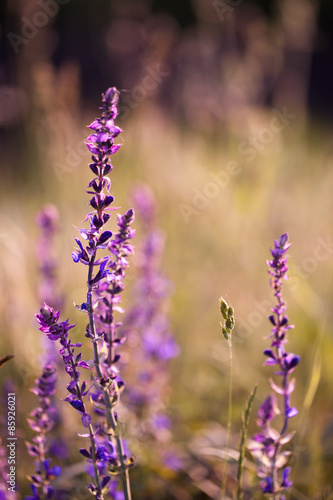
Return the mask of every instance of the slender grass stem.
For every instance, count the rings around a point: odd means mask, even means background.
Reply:
[[[257,384],[256,384],[249,397],[242,420],[243,425],[242,426],[242,430],[240,448],[240,453],[239,457],[237,477],[238,481],[237,500],[243,500],[242,478],[244,457],[245,457],[245,443],[247,435],[248,425],[251,411],[257,388]]]
[[[223,335],[228,342],[229,350],[229,383],[228,406],[227,431],[226,440],[226,450],[230,449],[229,448],[231,434],[232,416],[232,395],[233,373],[233,365],[232,342],[232,331],[235,324],[234,311],[232,307],[228,305],[226,301],[221,297],[220,300],[220,309],[222,316],[224,320],[224,324],[221,323],[222,331]],[[224,500],[226,489],[227,478],[228,460],[226,460],[224,466],[222,477],[222,482],[218,500]]]
[[[229,349],[229,373],[228,406],[227,433],[226,438],[226,452],[228,451],[230,444],[231,431],[232,421],[232,396],[233,374],[233,363],[232,346],[232,340],[228,341]],[[224,464],[224,468],[222,478],[222,483],[219,498],[219,500],[223,500],[225,496],[227,480],[228,459],[226,459]]]

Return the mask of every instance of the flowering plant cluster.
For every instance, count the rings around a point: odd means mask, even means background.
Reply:
[[[51,403],[51,399],[56,392],[56,382],[57,378],[55,369],[51,364],[47,364],[44,368],[42,375],[36,380],[35,385],[32,391],[38,398],[39,402],[39,406],[31,412],[27,420],[30,427],[36,434],[31,443],[27,443],[28,453],[36,459],[35,468],[35,473],[30,476],[32,496],[26,497],[26,500],[39,500],[43,498],[49,499],[54,498],[54,489],[50,484],[53,478],[60,474],[61,470],[58,466],[50,466],[51,459],[47,456],[49,449],[49,443],[47,437],[47,433],[54,427],[53,411],[53,407]]]
[[[118,333],[119,322],[115,322],[115,312],[120,310],[119,304],[126,270],[128,266],[127,256],[134,251],[129,241],[134,235],[131,225],[134,219],[134,213],[132,209],[117,217],[118,232],[113,236],[111,231],[103,229],[110,217],[109,211],[116,210],[110,207],[114,200],[110,192],[111,182],[107,175],[114,168],[108,158],[121,147],[113,142],[122,130],[113,123],[117,113],[118,91],[114,88],[109,88],[102,97],[101,117],[96,119],[89,127],[95,132],[88,136],[87,145],[92,155],[91,171],[96,175],[89,183],[90,205],[93,210],[89,212],[85,220],[90,222],[89,229],[79,229],[80,234],[86,244],[76,237],[78,248],[72,255],[74,262],[80,262],[87,266],[87,299],[77,308],[87,314],[88,320],[85,335],[91,341],[94,358],[90,364],[84,361],[80,352],[76,354],[74,350],[82,347],[82,343],[72,343],[68,332],[75,325],[70,325],[68,320],[59,322],[60,312],[45,304],[36,317],[42,331],[50,340],[60,342],[60,351],[67,373],[71,379],[67,386],[69,394],[65,400],[80,414],[82,423],[88,432],[84,436],[90,438],[90,447],[81,449],[81,454],[87,458],[93,480],[89,485],[90,492],[99,500],[112,493],[116,498],[118,486],[116,481],[111,481],[111,473],[120,475],[125,500],[131,499],[128,471],[134,461],[129,455],[122,440],[120,421],[115,409],[124,385],[116,365],[120,359],[120,354],[115,351],[125,340]],[[80,368],[90,370],[92,382],[80,381]],[[100,250],[108,251],[108,255],[98,256]],[[93,422],[92,412],[96,418]]]
[[[160,459],[165,467],[173,468],[178,467],[179,461],[174,449],[171,449],[172,423],[168,415],[168,403],[170,378],[169,373],[170,361],[179,354],[180,349],[174,338],[167,315],[169,298],[172,289],[170,281],[161,273],[161,261],[165,244],[164,234],[156,226],[156,202],[152,193],[147,186],[140,186],[133,191],[133,201],[143,232],[143,240],[137,252],[136,259],[137,276],[133,289],[131,304],[125,317],[123,328],[124,334],[130,338],[131,361],[127,371],[127,379],[131,382],[124,395],[124,401],[132,417],[132,433],[145,442],[159,443],[156,459]]]
[[[290,405],[290,396],[295,388],[295,378],[290,380],[290,376],[300,361],[300,356],[287,352],[285,346],[288,340],[287,333],[294,326],[289,324],[289,320],[286,314],[286,306],[281,293],[283,280],[287,278],[288,267],[286,253],[290,245],[287,234],[283,234],[271,250],[272,260],[268,261],[269,273],[272,277],[271,283],[277,303],[272,309],[272,314],[269,319],[273,326],[271,333],[268,338],[272,339],[270,349],[265,349],[264,353],[267,358],[265,365],[278,366],[275,375],[282,377],[281,386],[271,379],[269,381],[274,392],[283,398],[283,422],[281,431],[278,431],[271,426],[272,422],[280,412],[276,396],[273,392],[268,396],[259,409],[257,422],[260,429],[259,433],[254,436],[250,449],[252,453],[259,461],[258,475],[261,479],[260,484],[263,492],[269,495],[277,495],[289,488],[292,484],[289,478],[290,467],[286,466],[291,452],[282,450],[283,446],[291,440],[295,432],[288,433],[289,420],[298,413],[296,408]],[[283,494],[279,496],[281,500],[285,498]]]
[[[101,231],[111,216],[108,212],[116,209],[110,207],[115,198],[110,194],[111,182],[107,175],[114,168],[109,160],[110,156],[118,151],[120,144],[114,144],[115,138],[123,131],[113,123],[118,113],[117,107],[119,92],[114,88],[109,88],[102,96],[101,117],[93,121],[89,127],[95,132],[87,138],[88,148],[92,154],[90,168],[95,176],[90,182],[88,194],[92,195],[89,203],[93,211],[87,214],[86,220],[90,220],[90,228],[80,230],[80,235],[87,243],[84,248],[80,240],[75,238],[80,250],[72,253],[74,262],[80,262],[88,267],[87,288],[87,300],[78,308],[89,316],[85,336],[91,340],[94,354],[94,375],[92,379],[95,391],[93,399],[97,411],[105,417],[105,421],[99,425],[99,437],[104,437],[104,444],[100,445],[103,451],[101,462],[110,463],[110,472],[119,471],[121,478],[122,486],[126,500],[131,498],[128,470],[133,464],[133,460],[125,451],[122,439],[118,416],[115,410],[124,384],[119,375],[116,365],[119,361],[120,355],[115,353],[115,347],[122,344],[124,340],[117,336],[117,324],[114,317],[114,307],[119,301],[118,296],[123,288],[122,282],[127,264],[126,256],[133,251],[128,242],[135,234],[129,229],[135,215],[131,209],[118,218],[119,231],[111,241],[112,231]],[[91,491],[99,498],[111,475],[104,475],[101,485],[91,486]],[[111,255],[98,258],[98,250],[110,249]],[[93,446],[90,451],[83,454],[89,458],[94,457]],[[95,471],[96,484],[98,474],[102,471]],[[102,328],[98,328],[98,320],[102,324]],[[112,441],[116,442],[114,447]]]
[[[155,200],[148,189],[139,189],[133,195],[143,224],[144,238],[138,257],[138,274],[131,306],[122,324],[118,316],[124,312],[121,305],[129,259],[134,252],[131,242],[136,232],[132,229],[134,209],[117,215],[115,234],[107,226],[111,212],[115,210],[109,175],[113,168],[110,158],[121,146],[114,141],[123,132],[115,123],[119,93],[113,86],[102,95],[101,116],[88,125],[92,131],[86,142],[91,155],[90,169],[93,174],[88,190],[90,210],[85,219],[88,227],[78,229],[80,237],[75,238],[77,247],[72,254],[73,261],[84,265],[87,271],[85,300],[75,307],[86,316],[86,326],[80,342],[72,342],[70,332],[75,325],[59,320],[62,301],[56,286],[57,260],[54,255],[52,241],[57,229],[58,217],[55,207],[48,205],[38,214],[37,221],[42,231],[38,249],[38,258],[42,275],[39,295],[44,303],[36,317],[42,333],[54,348],[45,351],[45,365],[32,391],[38,398],[38,406],[28,416],[27,421],[34,435],[27,444],[28,454],[34,458],[35,470],[29,477],[32,494],[26,500],[50,500],[63,497],[53,480],[62,473],[59,465],[52,465],[51,434],[57,420],[57,410],[54,400],[57,378],[54,352],[59,351],[67,376],[65,400],[81,419],[83,431],[79,436],[88,440],[78,452],[86,459],[85,470],[90,476],[88,491],[98,500],[132,500],[132,495],[129,472],[134,460],[123,437],[124,428],[119,413],[132,416],[132,424],[126,425],[139,442],[153,443],[156,457],[162,460],[167,475],[186,470],[184,462],[196,459],[185,452],[180,459],[177,455],[178,448],[171,446],[172,424],[168,410],[170,378],[168,374],[169,362],[181,352],[173,336],[167,316],[167,305],[171,290],[170,283],[161,272],[161,258],[164,247],[164,235],[155,226]],[[295,434],[289,431],[289,420],[298,413],[289,401],[296,382],[290,377],[301,357],[286,351],[287,335],[291,328],[282,296],[282,284],[288,272],[286,252],[290,246],[287,234],[283,234],[271,250],[272,258],[268,263],[276,303],[269,318],[272,325],[270,348],[265,349],[266,364],[277,368],[275,375],[282,378],[280,383],[270,378],[272,392],[260,406],[257,422],[260,429],[249,447],[257,462],[257,472],[264,495],[285,500],[284,492],[292,485],[288,460],[291,453],[283,448]],[[230,365],[229,404],[226,445],[227,451],[231,437],[232,405],[232,336],[235,325],[234,309],[221,297],[222,332],[229,345]],[[255,394],[255,389],[250,397],[243,421],[238,477],[238,500],[242,498],[242,474],[248,421]],[[227,492],[227,460],[225,463],[219,498],[224,498]],[[130,366],[126,367],[122,346],[130,338],[127,354],[132,355]],[[0,445],[0,476],[5,475],[4,452]],[[92,360],[83,359],[85,340],[92,351]],[[282,426],[280,432],[273,427],[273,419],[282,414]],[[277,394],[283,402],[283,409],[279,409]],[[207,487],[208,482],[200,477],[200,483]],[[80,375],[83,369],[87,375],[87,381]],[[125,379],[131,382],[125,389]],[[0,484],[0,498],[4,490]]]
[[[59,214],[57,208],[51,204],[47,204],[37,213],[36,222],[40,229],[40,233],[37,245],[37,259],[39,263],[40,277],[38,291],[38,295],[40,300],[57,309],[62,307],[63,302],[62,298],[57,289],[57,272],[59,265],[55,250],[55,237],[59,229]]]

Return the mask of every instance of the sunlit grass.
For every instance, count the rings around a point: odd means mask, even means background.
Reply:
[[[262,351],[268,345],[264,338],[270,330],[267,314],[272,299],[266,262],[273,239],[287,231],[291,240],[290,261],[291,279],[285,286],[289,315],[296,328],[290,335],[290,348],[301,355],[302,360],[297,373],[297,386],[293,397],[301,412],[292,424],[300,429],[300,446],[306,450],[298,459],[296,487],[308,491],[310,478],[307,471],[309,457],[320,454],[320,440],[325,432],[330,434],[333,398],[331,389],[333,348],[331,318],[333,251],[329,243],[332,235],[333,183],[333,159],[327,135],[311,140],[313,131],[299,128],[296,120],[280,133],[250,163],[238,150],[239,145],[250,133],[250,128],[239,135],[229,131],[227,141],[216,131],[215,137],[207,137],[197,131],[182,128],[166,119],[156,109],[142,105],[142,109],[124,123],[124,145],[117,158],[112,176],[112,191],[123,213],[130,205],[129,192],[136,182],[145,182],[154,190],[158,204],[160,225],[167,237],[163,268],[175,285],[170,320],[183,353],[173,363],[171,404],[180,428],[192,430],[203,427],[211,421],[219,421],[226,427],[228,391],[228,351],[220,332],[217,301],[221,294],[234,305],[236,320],[233,354],[234,383],[234,424],[239,431],[244,402],[257,380],[259,384],[253,412],[268,390],[267,369],[263,367]],[[39,371],[38,360],[42,349],[33,314],[39,309],[36,293],[38,274],[34,255],[37,230],[34,223],[35,215],[43,203],[49,201],[59,206],[61,225],[57,247],[61,262],[60,279],[67,301],[63,315],[80,325],[73,333],[79,337],[84,328],[83,321],[71,304],[84,299],[84,272],[70,260],[75,234],[74,225],[80,227],[89,200],[82,195],[90,178],[87,154],[79,164],[59,180],[50,162],[27,165],[39,180],[35,189],[33,182],[8,186],[2,190],[0,212],[2,257],[1,264],[1,356],[12,352],[16,357],[2,369],[5,375],[13,377],[23,389],[20,406],[23,412],[28,396],[26,389],[31,386]],[[231,160],[238,162],[241,172],[232,176],[226,186],[215,188],[216,194],[207,200],[206,206],[200,209],[192,203],[196,192],[204,193],[213,174],[222,171]],[[314,495],[321,492],[332,466],[332,456],[325,456],[325,468],[315,474],[317,484],[310,485]],[[269,109],[252,120],[251,131],[260,129],[270,116]],[[184,204],[195,210],[188,220],[184,219],[181,208]],[[310,428],[317,428],[315,444],[308,434]],[[59,162],[64,160],[59,150]],[[84,126],[77,123],[78,131]]]

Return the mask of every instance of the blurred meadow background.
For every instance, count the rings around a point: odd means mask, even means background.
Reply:
[[[101,93],[111,85],[121,89],[118,125],[123,129],[122,146],[114,161],[112,193],[122,212],[134,204],[131,194],[136,186],[147,185],[156,198],[156,223],[166,238],[161,270],[173,285],[168,306],[170,325],[181,352],[172,360],[164,404],[172,425],[163,441],[172,443],[171,453],[180,463],[171,469],[156,460],[148,443],[137,435],[133,439],[137,465],[132,471],[134,499],[216,499],[222,476],[226,434],[229,374],[229,348],[221,333],[218,298],[222,295],[234,307],[236,320],[233,345],[233,412],[231,448],[238,451],[243,408],[255,382],[259,382],[249,427],[249,436],[256,432],[255,414],[269,391],[270,368],[263,365],[270,325],[267,317],[273,302],[266,262],[275,238],[287,231],[292,245],[289,252],[290,280],[283,286],[290,320],[296,327],[290,334],[290,349],[303,359],[296,371],[297,386],[292,398],[300,413],[291,423],[298,432],[292,447],[294,486],[288,498],[303,500],[333,498],[333,342],[332,315],[333,227],[333,148],[332,39],[333,3],[327,0],[216,1],[206,0],[53,0],[2,0],[1,8],[0,115],[1,178],[0,218],[0,288],[1,356],[11,353],[16,357],[0,369],[3,392],[11,383],[17,393],[20,440],[18,466],[21,494],[29,490],[25,476],[33,471],[23,441],[31,438],[24,418],[36,405],[30,390],[41,368],[42,339],[33,315],[40,309],[38,286],[40,275],[36,249],[39,233],[35,215],[47,202],[57,206],[60,216],[54,251],[59,260],[58,287],[64,299],[61,317],[79,325],[72,333],[79,340],[85,327],[84,319],[72,304],[84,301],[86,278],[82,266],[76,266],[71,258],[76,232],[87,212],[86,187],[91,177],[88,150],[84,144],[89,124],[98,114]],[[253,460],[246,454],[245,498],[262,498],[253,471]],[[127,275],[124,306],[129,308],[136,276],[135,256]],[[230,463],[226,498],[234,498],[236,467]],[[137,215],[135,245],[138,249],[145,233]],[[81,462],[73,444],[67,464]],[[76,417],[65,407],[67,433]],[[69,498],[89,498],[83,487]],[[77,483],[81,474],[68,466]],[[128,346],[128,370],[132,363]]]

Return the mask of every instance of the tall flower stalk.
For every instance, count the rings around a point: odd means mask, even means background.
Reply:
[[[59,258],[56,251],[56,241],[59,230],[59,223],[60,217],[57,207],[51,204],[45,204],[37,214],[36,219],[36,223],[39,227],[39,231],[36,248],[36,255],[39,269],[38,290],[38,298],[41,304],[45,303],[57,310],[61,309],[64,303],[64,297],[59,288],[58,281],[58,277],[60,266]],[[54,421],[54,427],[52,431],[53,437],[50,447],[50,454],[62,459],[68,457],[68,443],[65,436],[61,436],[64,428],[64,420],[59,402],[54,400],[53,401],[52,417]],[[61,368],[61,360],[58,355],[56,343],[48,340],[46,336],[42,336],[42,342],[43,352],[40,357],[45,370],[50,363],[57,368]],[[57,384],[63,381],[58,379]]]
[[[299,362],[301,357],[286,351],[287,333],[294,326],[289,324],[289,320],[286,314],[286,304],[281,296],[283,280],[288,279],[287,274],[288,269],[286,253],[290,245],[287,234],[283,234],[274,244],[275,248],[271,249],[272,260],[268,261],[271,283],[276,301],[269,319],[273,327],[270,334],[271,342],[271,347],[263,352],[267,356],[266,365],[278,367],[275,375],[281,377],[280,385],[270,379],[270,384],[273,390],[282,399],[283,411],[279,410],[277,396],[273,392],[268,396],[259,409],[257,423],[261,430],[253,439],[250,450],[259,463],[257,472],[261,480],[260,485],[263,493],[281,500],[285,499],[283,491],[288,489],[293,484],[289,479],[290,467],[286,466],[291,452],[283,450],[283,446],[291,440],[294,434],[288,432],[290,419],[298,413],[296,408],[290,405],[290,396],[295,387],[295,378],[290,379],[291,374]],[[283,422],[280,432],[273,428],[271,424],[275,417],[282,413]]]
[[[62,307],[63,300],[57,288],[57,273],[59,265],[55,249],[55,237],[59,229],[59,214],[57,208],[51,204],[47,204],[37,213],[36,222],[40,230],[37,245],[37,259],[39,264],[40,276],[38,290],[38,296],[41,302],[44,302],[53,308],[58,309]]]
[[[81,435],[90,439],[90,449],[82,448],[79,452],[88,460],[90,473],[93,479],[88,488],[97,500],[103,500],[107,497],[119,498],[123,495],[124,500],[131,500],[131,493],[128,470],[133,464],[133,459],[128,455],[121,434],[121,425],[116,409],[124,385],[116,365],[121,355],[115,351],[125,339],[117,332],[121,323],[115,323],[115,312],[120,310],[119,305],[125,271],[128,266],[127,255],[134,252],[128,241],[135,235],[131,227],[135,214],[132,209],[117,217],[118,232],[113,236],[111,231],[103,229],[110,217],[109,211],[116,210],[111,207],[114,199],[110,192],[111,182],[107,175],[114,168],[108,158],[121,147],[113,142],[122,130],[113,123],[117,115],[118,90],[110,87],[102,96],[101,116],[88,126],[94,131],[87,139],[87,145],[92,154],[90,168],[95,175],[89,184],[90,205],[92,209],[84,221],[90,220],[89,229],[78,229],[85,243],[76,237],[78,248],[72,255],[74,262],[80,262],[87,266],[87,300],[76,308],[88,315],[88,320],[85,335],[91,342],[93,353],[93,361],[88,363],[82,359],[82,354],[75,352],[83,343],[72,343],[69,337],[69,330],[75,325],[70,325],[68,320],[59,322],[60,312],[45,304],[36,316],[42,332],[52,341],[59,341],[61,347],[59,351],[62,357],[66,371],[71,380],[67,385],[69,395],[64,399],[80,414],[82,423],[87,432]],[[91,370],[91,386],[80,380],[80,368]],[[119,491],[118,483],[112,480],[117,475],[121,477],[122,492]]]
[[[95,433],[92,424],[92,419],[84,399],[89,390],[85,381],[80,382],[80,367],[89,369],[89,365],[81,359],[82,357],[81,353],[75,355],[74,348],[78,348],[82,347],[82,343],[73,344],[69,338],[69,330],[75,326],[69,324],[68,320],[61,322],[59,320],[59,312],[44,304],[36,318],[40,325],[40,330],[52,341],[59,341],[61,346],[59,353],[61,354],[65,367],[65,369],[71,380],[67,385],[67,390],[69,394],[65,400],[80,414],[83,426],[89,430],[87,436],[90,440],[90,450],[89,454],[86,450],[79,450],[85,457],[90,459],[93,464],[95,485],[89,485],[89,489],[95,493],[97,500],[103,500],[103,489],[107,484],[110,478],[106,477],[100,477],[98,467],[99,457],[96,445]]]
[[[54,490],[50,483],[56,476],[60,474],[60,468],[56,466],[51,467],[48,455],[50,443],[47,437],[48,432],[53,428],[54,424],[52,401],[52,397],[56,391],[56,382],[57,378],[55,369],[50,362],[44,367],[42,375],[35,382],[35,387],[31,390],[38,398],[39,406],[31,412],[27,420],[30,427],[36,434],[31,443],[27,443],[28,452],[35,460],[35,473],[28,477],[31,482],[32,496],[26,497],[26,500],[37,500],[50,499],[54,498]]]
[[[127,211],[124,216],[118,216],[119,233],[112,239],[112,232],[103,229],[110,217],[109,211],[114,210],[111,206],[114,200],[110,192],[111,182],[107,175],[114,168],[109,159],[119,148],[120,144],[114,144],[114,140],[123,131],[113,123],[118,113],[117,108],[119,93],[116,88],[109,88],[102,96],[101,117],[93,121],[89,126],[94,132],[87,138],[87,146],[92,154],[90,168],[95,176],[89,183],[88,195],[92,195],[89,203],[92,209],[85,219],[90,221],[90,227],[86,229],[79,229],[81,236],[87,243],[85,248],[79,239],[75,238],[80,250],[73,252],[73,261],[82,263],[88,267],[87,286],[87,301],[78,308],[88,315],[88,325],[86,331],[86,337],[90,338],[93,347],[95,375],[93,377],[93,384],[95,389],[94,400],[97,410],[105,416],[106,422],[100,429],[99,433],[106,436],[109,443],[115,442],[116,461],[113,460],[112,469],[120,473],[125,500],[131,500],[131,494],[128,470],[133,463],[124,450],[119,421],[115,408],[118,402],[123,383],[115,366],[121,356],[115,353],[115,347],[122,343],[122,339],[117,337],[114,313],[115,296],[122,291],[122,280],[126,263],[125,255],[132,250],[125,244],[135,234],[129,229],[135,215],[132,210]],[[111,256],[98,257],[98,250],[111,249]],[[105,305],[101,314],[101,304]]]
[[[124,331],[130,338],[133,351],[135,355],[130,367],[133,384],[127,389],[125,394],[127,406],[136,417],[135,423],[143,440],[153,442],[163,442],[164,446],[159,447],[163,461],[166,466],[172,465],[169,456],[168,441],[171,436],[171,422],[167,414],[167,405],[169,389],[169,367],[171,359],[177,356],[181,352],[173,336],[168,318],[168,304],[171,291],[171,284],[161,271],[161,261],[164,249],[164,238],[162,232],[156,228],[155,214],[156,210],[156,203],[152,192],[145,186],[134,189],[133,200],[144,234],[143,240],[137,256],[137,278],[133,291],[132,305],[127,314],[124,323]],[[173,463],[177,463],[177,458],[173,456]]]

